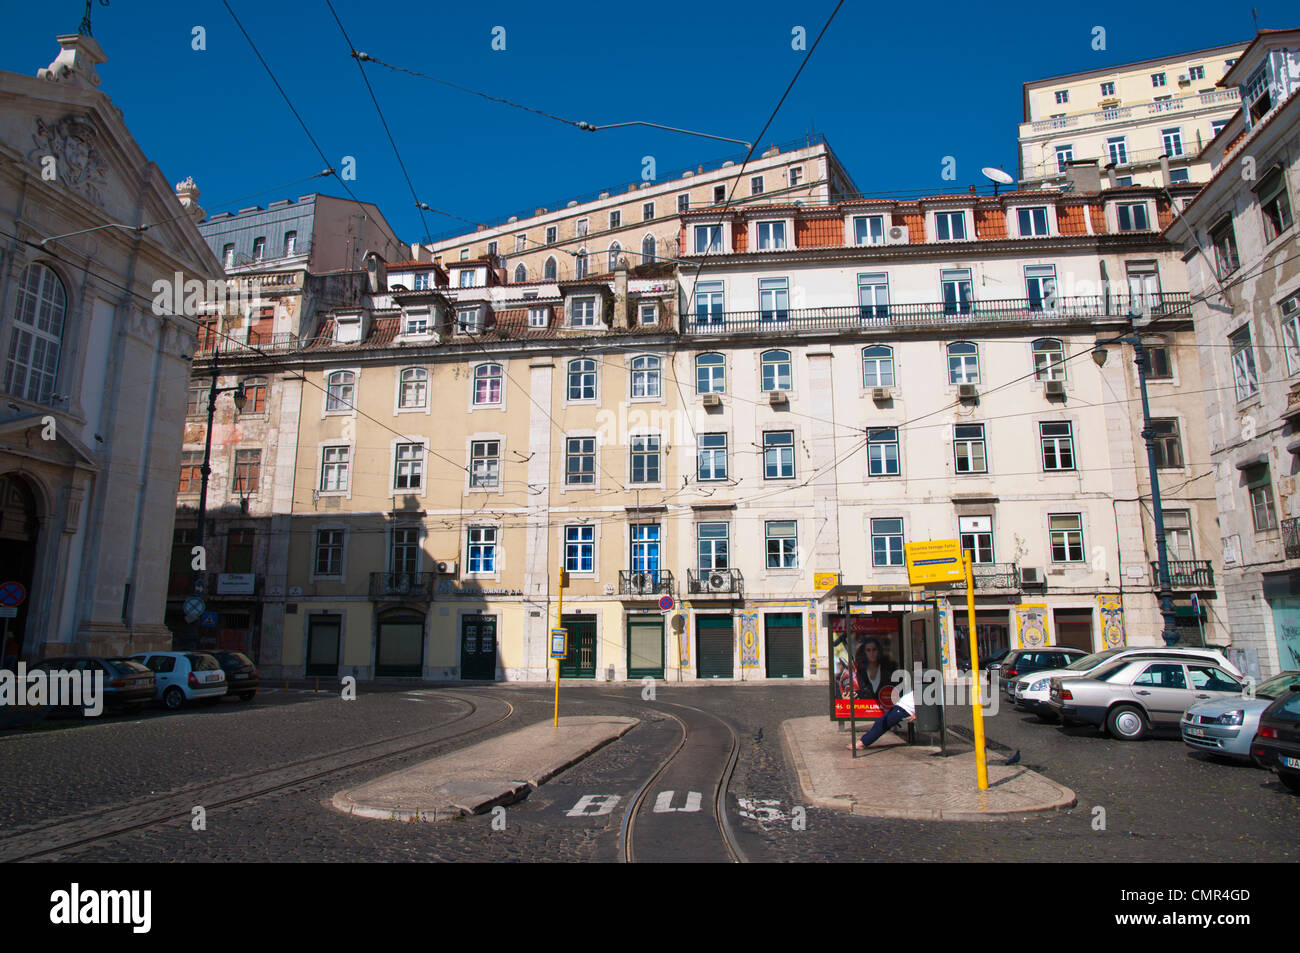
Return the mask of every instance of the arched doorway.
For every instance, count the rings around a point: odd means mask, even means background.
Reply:
[[[36,495],[29,481],[17,473],[0,474],[0,583],[17,581],[27,589],[27,597],[19,607],[14,618],[0,619],[0,632],[7,632],[7,637],[0,637],[0,662],[7,664],[21,656],[24,650],[31,651],[34,647],[25,640],[28,614],[32,601],[32,590],[39,526],[39,512]]]

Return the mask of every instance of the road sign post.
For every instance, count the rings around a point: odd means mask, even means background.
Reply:
[[[562,563],[559,574],[559,593],[557,617],[557,629],[566,633],[565,640],[567,656],[567,630],[564,629],[562,613],[563,603],[563,594],[565,586],[568,581],[568,574]],[[556,661],[554,708],[553,727],[558,727],[558,702],[560,678],[560,669],[563,657],[558,657]]]
[[[971,553],[963,553],[963,564],[967,596],[968,640],[970,645],[972,684],[972,708],[973,730],[977,768],[977,781],[979,790],[986,791],[988,787],[987,760],[980,689],[980,675],[977,646],[973,575]]]

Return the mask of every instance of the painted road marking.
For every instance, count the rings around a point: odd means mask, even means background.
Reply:
[[[618,795],[584,795],[577,802],[573,808],[566,812],[567,817],[592,817],[605,815],[611,813],[622,797]]]
[[[699,792],[688,792],[684,807],[672,807],[671,803],[675,792],[670,789],[659,793],[656,798],[654,813],[681,812],[697,812],[701,810],[702,796]]]
[[[780,808],[781,801],[774,799],[738,798],[740,816],[760,822],[771,821],[788,821],[788,817]]]

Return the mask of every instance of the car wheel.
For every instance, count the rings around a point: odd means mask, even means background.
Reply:
[[[1119,705],[1112,709],[1108,715],[1106,724],[1111,735],[1121,740],[1134,741],[1142,739],[1147,731],[1146,719],[1141,710],[1131,705]]]
[[[1285,773],[1279,772],[1279,778],[1286,787],[1293,793],[1300,794],[1300,773],[1288,772]]]
[[[178,710],[184,705],[185,697],[183,690],[176,686],[171,686],[164,692],[162,700],[166,708],[173,711]]]
[[[246,692],[240,694],[239,698],[241,702],[249,702],[255,697],[256,693],[254,692]]]

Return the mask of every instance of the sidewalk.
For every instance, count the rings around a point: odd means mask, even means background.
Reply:
[[[869,816],[913,819],[966,821],[1010,819],[1033,813],[1070,808],[1076,803],[1074,792],[1021,765],[1002,765],[1005,756],[995,753],[988,764],[989,790],[982,792],[977,787],[974,751],[943,757],[935,747],[909,746],[891,731],[855,759],[849,746],[854,739],[823,715],[783,721],[782,740],[799,780],[801,795],[812,805]]]
[[[549,779],[630,730],[640,719],[610,716],[562,716],[556,728],[550,719],[384,776],[333,796],[333,807],[350,815],[388,820],[409,821],[436,821],[466,814],[476,814],[520,800]]]

